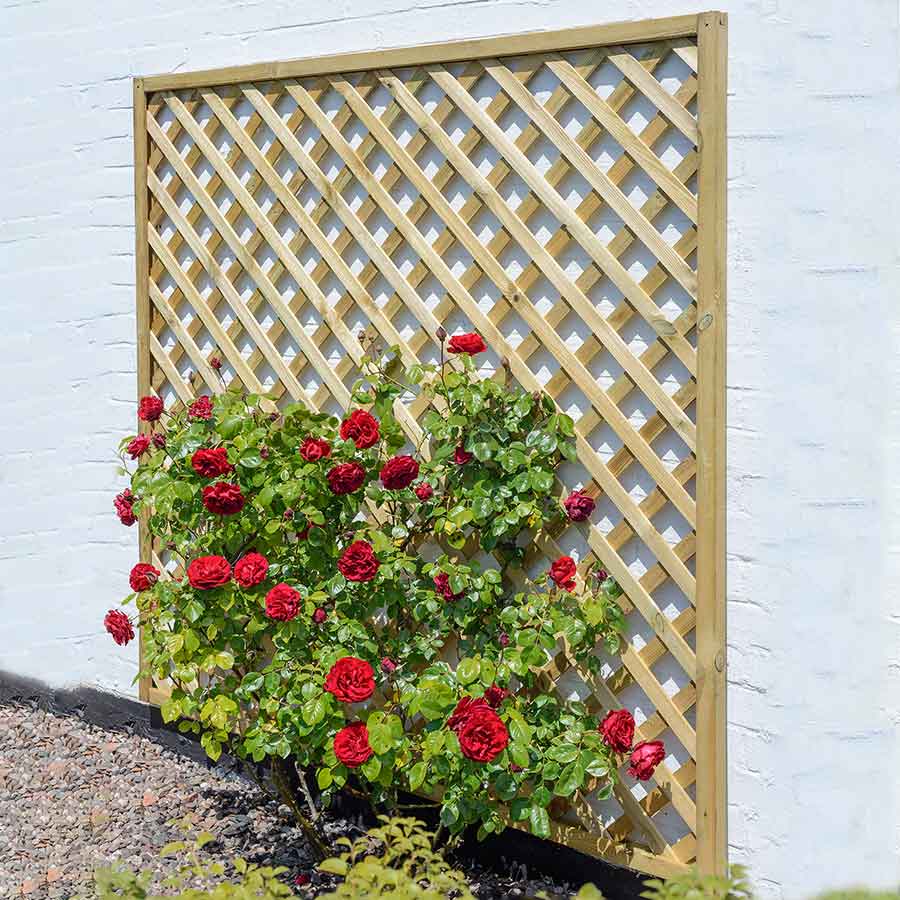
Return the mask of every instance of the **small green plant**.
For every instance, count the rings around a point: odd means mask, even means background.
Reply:
[[[326,898],[354,898],[361,900],[366,898],[389,897],[393,900],[444,900],[449,897],[458,900],[474,900],[463,873],[453,869],[433,846],[434,836],[415,818],[390,818],[381,816],[382,826],[372,829],[364,836],[353,842],[346,838],[338,840],[349,848],[338,857],[325,860],[320,866],[321,870],[343,877],[344,881],[333,892],[322,896]]]
[[[640,895],[647,900],[752,900],[753,895],[744,867],[732,865],[729,876],[702,876],[694,872],[673,877],[667,880],[654,879],[646,882],[646,890]]]

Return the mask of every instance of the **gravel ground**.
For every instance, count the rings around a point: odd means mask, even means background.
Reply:
[[[182,836],[175,823],[187,816],[197,831],[208,830],[218,837],[206,850],[219,859],[239,855],[252,862],[289,867],[288,880],[307,875],[311,883],[295,889],[299,897],[314,897],[332,887],[332,877],[317,872],[301,832],[293,826],[287,809],[268,797],[233,765],[211,766],[192,743],[166,732],[157,733],[139,726],[109,730],[85,722],[76,715],[60,715],[35,706],[0,706],[0,898],[25,896],[34,899],[92,897],[91,882],[94,869],[119,859],[136,869],[152,869],[161,879],[178,864],[157,854],[163,845]],[[484,900],[531,897],[542,890],[553,896],[569,895],[570,886],[531,876],[523,866],[500,859],[496,871],[489,871],[472,862],[463,863],[475,894]],[[329,838],[363,832],[362,821],[330,814],[324,827]]]

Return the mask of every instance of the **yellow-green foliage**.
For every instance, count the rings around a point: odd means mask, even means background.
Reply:
[[[463,873],[453,869],[433,847],[433,836],[415,818],[396,818],[380,817],[383,824],[353,842],[345,838],[339,840],[349,848],[340,857],[328,859],[319,866],[321,870],[343,877],[344,881],[334,892],[323,896],[327,898],[352,898],[359,900],[370,898],[390,898],[394,900],[445,900],[450,897],[459,900],[474,900]]]
[[[701,876],[693,872],[671,878],[665,881],[656,879],[646,882],[646,890],[640,895],[648,900],[751,900],[753,895],[743,867],[733,866],[728,877]]]

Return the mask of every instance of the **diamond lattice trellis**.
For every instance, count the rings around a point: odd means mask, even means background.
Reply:
[[[599,802],[589,786],[558,812],[553,836],[564,843],[649,872],[674,873],[697,861],[710,870],[724,863],[722,573],[722,561],[721,518],[723,290],[723,16],[707,14],[662,22],[476,42],[370,55],[136,81],[139,381],[173,404],[220,388],[209,358],[223,359],[222,375],[283,401],[300,398],[316,409],[341,413],[362,356],[361,331],[384,345],[398,345],[406,363],[437,359],[436,329],[480,331],[491,348],[483,368],[487,377],[505,357],[522,387],[546,392],[576,420],[578,461],[559,472],[561,493],[583,485],[599,500],[592,522],[534,542],[527,563],[536,569],[565,551],[586,562],[597,556],[623,586],[630,641],[620,659],[605,658],[602,679],[579,672],[562,647],[543,672],[549,687],[585,698],[597,712],[619,705],[636,710],[640,739],[664,738],[669,755],[651,783],[637,785],[625,774],[612,800]],[[404,406],[400,423],[415,440],[423,407],[417,400]]]

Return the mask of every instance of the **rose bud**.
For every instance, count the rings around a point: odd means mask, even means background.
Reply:
[[[422,482],[413,489],[418,499],[423,502],[429,500],[433,495],[433,487],[427,482]]]
[[[269,458],[269,449],[264,445],[262,445],[259,451],[260,457],[265,460]]]
[[[280,414],[277,412],[273,412],[269,414],[269,420],[273,422],[277,420],[278,419]]]
[[[304,886],[310,883],[310,876],[306,874],[298,874],[293,881],[296,886]]]
[[[314,624],[321,624],[326,621],[327,617],[327,613],[324,608],[318,607],[314,612],[312,617]]]
[[[540,403],[542,395],[540,390],[536,390],[532,392],[532,398],[535,403]]]
[[[158,448],[163,450],[166,446],[166,438],[164,434],[158,433],[154,433],[152,437],[152,443]]]
[[[601,568],[595,572],[595,576],[598,581],[602,582],[606,580],[609,576],[606,570]]]
[[[446,339],[447,333],[445,329],[440,325],[436,331],[436,336],[439,341],[442,342]]]
[[[209,364],[214,371],[219,371],[222,366],[222,361],[218,356],[214,356],[209,359]]]
[[[499,636],[498,641],[499,645],[504,648],[508,646],[510,642],[510,638],[505,632],[501,632]]]
[[[367,335],[365,331],[364,330],[360,330],[357,334],[357,338],[361,343],[365,341],[367,339]]]
[[[289,507],[284,512],[283,516],[284,520],[289,520],[293,519],[294,513],[293,509]]]
[[[518,773],[523,771],[523,767],[515,763],[511,763],[509,767],[509,771],[513,773]]]
[[[381,668],[384,673],[389,675],[396,671],[397,665],[388,657],[384,657],[381,661]]]

